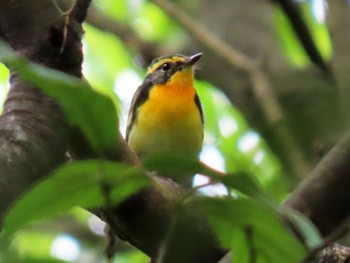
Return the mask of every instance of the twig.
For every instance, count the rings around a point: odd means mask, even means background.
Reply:
[[[133,28],[129,25],[123,24],[114,19],[110,18],[97,9],[93,4],[89,10],[87,18],[87,22],[93,26],[101,30],[115,35],[128,47],[136,50],[142,55],[144,59],[147,64],[154,58],[158,56],[157,51],[159,48],[156,44],[148,42],[140,38]]]
[[[64,25],[63,26],[63,30],[62,43],[60,49],[59,54],[63,54],[64,50],[64,48],[66,44],[68,33],[68,28],[70,19],[70,15],[68,14],[63,14],[63,21]]]
[[[184,28],[186,30],[191,33],[191,35],[214,52],[223,59],[227,61],[239,69],[245,71],[249,71],[258,64],[242,53],[235,49],[219,38],[189,16],[186,13],[171,2],[166,0],[150,0],[157,5],[165,12],[171,17],[181,24]]]
[[[159,48],[156,44],[147,42],[138,36],[138,35],[132,27],[126,24],[120,22],[107,16],[97,8],[93,4],[89,8],[86,20],[85,21],[102,31],[104,31],[113,34],[121,40],[125,45],[131,49],[139,52],[142,56],[145,61],[145,64],[147,64],[155,57],[159,56],[158,52]],[[71,1],[67,0],[59,0],[60,5],[66,10],[70,8]]]
[[[74,5],[69,8],[67,12],[62,12],[62,8],[58,5],[56,1],[52,1],[57,10],[62,13],[63,17],[63,32],[62,41],[60,49],[59,54],[63,54],[66,43],[68,37],[68,33],[69,29],[68,28],[71,22],[73,21],[81,25],[84,21],[86,17],[91,1],[92,0],[75,0]]]

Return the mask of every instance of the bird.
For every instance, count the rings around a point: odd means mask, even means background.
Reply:
[[[204,133],[204,116],[202,104],[194,86],[194,70],[196,62],[202,57],[202,53],[198,53],[190,56],[179,54],[159,57],[153,60],[148,68],[146,77],[143,82],[137,89],[132,99],[128,117],[126,132],[126,140],[129,146],[140,159],[144,158],[153,154],[179,153],[185,156],[198,158],[202,148]],[[164,177],[168,177],[180,185],[187,188],[191,187],[193,174],[188,177],[168,174]]]

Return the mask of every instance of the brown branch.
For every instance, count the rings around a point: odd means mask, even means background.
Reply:
[[[13,202],[27,190],[29,186],[42,178],[52,170],[65,161],[65,152],[68,145],[68,139],[69,129],[58,106],[54,101],[43,94],[33,86],[23,82],[15,71],[11,70],[10,89],[0,117],[0,139],[1,143],[0,160],[0,220],[4,215]],[[13,1],[0,1],[0,30],[7,43],[19,53],[38,63],[59,69],[70,75],[81,76],[81,66],[82,58],[80,44],[81,29],[75,30],[67,36],[67,45],[65,51],[59,55],[59,48],[62,38],[62,16],[52,5],[50,1],[39,0],[35,2],[28,0],[15,5]]]
[[[90,6],[91,0],[75,0],[75,2],[72,8],[69,12],[72,17],[77,23],[81,24],[85,21],[89,7]]]
[[[304,180],[286,201],[285,204],[295,210],[300,212],[309,218],[321,232],[325,237],[333,231],[345,220],[350,216],[349,204],[350,196],[350,133],[345,138],[338,143],[321,161],[312,172],[310,176]]]

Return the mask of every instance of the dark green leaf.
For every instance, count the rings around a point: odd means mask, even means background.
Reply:
[[[203,199],[197,206],[202,206],[209,218],[223,245],[233,251],[233,262],[248,263],[252,262],[259,263],[267,262],[272,263],[299,263],[305,254],[304,248],[289,230],[282,224],[273,210],[251,200],[242,198],[236,199],[212,199]]]
[[[164,152],[160,153],[153,154],[148,156],[143,159],[143,164],[146,169],[150,171],[157,171],[161,173],[173,173],[182,174],[180,173],[187,174],[194,174],[202,172],[203,168],[201,163],[199,162],[198,158],[190,154],[186,154],[185,152]]]
[[[106,205],[107,194],[103,189],[102,185],[106,185],[110,186],[110,197],[113,204],[119,202],[148,183],[147,177],[139,169],[118,163],[103,161],[90,160],[88,161],[74,162],[63,166],[45,180],[38,184],[31,190],[24,195],[8,213],[4,223],[4,229],[7,234],[12,234],[20,228],[36,220],[51,217],[68,210],[75,206],[81,206],[85,208],[91,208]]]
[[[202,174],[210,177],[215,182],[220,182],[232,189],[251,197],[262,200],[268,201],[269,199],[266,194],[262,191],[258,182],[252,177],[247,174],[225,174],[211,168],[202,163],[195,157],[187,154],[176,152],[155,154],[146,157],[143,161],[144,166],[147,170],[167,174],[176,174],[179,176],[185,176],[189,174]]]

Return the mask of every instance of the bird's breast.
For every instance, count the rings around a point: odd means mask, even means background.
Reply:
[[[139,108],[138,115],[135,123],[130,132],[129,144],[134,151],[142,155],[155,152],[180,150],[192,152],[198,154],[201,150],[203,138],[203,125],[201,121],[200,112],[194,100],[196,92],[193,87],[175,87],[155,86],[150,92],[148,100]]]

